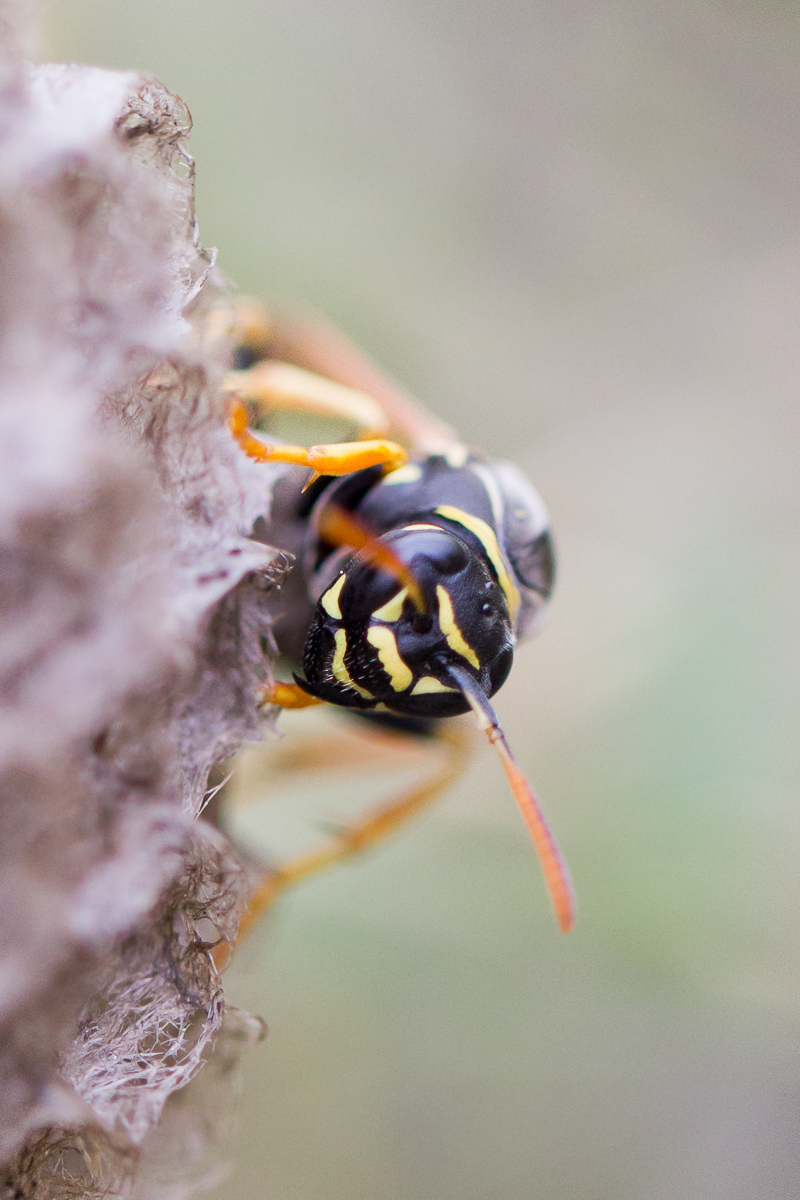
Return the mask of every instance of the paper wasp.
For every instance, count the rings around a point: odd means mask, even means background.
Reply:
[[[259,461],[295,464],[274,488],[268,540],[295,555],[273,627],[279,651],[298,666],[294,683],[273,682],[264,700],[293,709],[324,701],[450,744],[452,753],[442,773],[397,800],[372,811],[319,849],[273,870],[250,900],[249,924],[282,888],[377,841],[435,798],[459,772],[460,743],[444,719],[471,711],[497,751],[513,793],[532,836],[560,928],[570,929],[575,912],[568,872],[527,781],[512,756],[489,700],[510,672],[515,641],[532,632],[553,588],[554,558],[546,507],[519,470],[507,463],[488,461],[464,447],[453,431],[391,384],[341,335],[325,325],[285,318],[246,302],[235,309],[234,361],[224,385],[231,398],[229,428],[243,451]],[[356,441],[306,447],[268,441],[252,428],[261,413],[286,409],[347,420],[358,431]]]

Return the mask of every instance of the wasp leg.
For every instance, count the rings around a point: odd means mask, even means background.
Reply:
[[[431,804],[463,773],[471,740],[465,730],[457,726],[445,726],[435,734],[436,739],[446,750],[445,758],[433,775],[388,802],[370,809],[355,823],[342,829],[318,848],[285,863],[267,874],[263,881],[252,893],[237,936],[237,943],[245,937],[281,892],[301,881],[337,863],[342,862],[377,844]]]
[[[427,738],[409,737],[370,729],[366,739],[360,721],[339,721],[334,733],[326,734],[317,731],[313,735],[288,737],[271,747],[269,780],[271,785],[282,776],[297,780],[300,776],[329,775],[332,771],[365,772],[378,773],[385,771],[389,762],[399,769],[406,767],[419,769],[422,764],[428,761],[432,747],[426,744]],[[266,790],[266,785],[260,780],[259,794]]]
[[[372,466],[383,465],[390,471],[408,461],[406,451],[398,444],[380,439],[375,440],[304,447],[290,444],[268,443],[255,436],[248,427],[246,408],[239,398],[233,401],[228,427],[240,447],[251,457],[259,461],[293,464],[309,468],[313,473],[311,481],[320,475],[343,475]]]
[[[397,385],[386,377],[341,333],[320,317],[306,317],[268,310],[256,302],[243,300],[234,306],[232,326],[252,362],[265,359],[275,365],[291,365],[372,402],[381,413],[380,424],[366,426],[386,434],[419,454],[441,453],[460,442],[454,430],[428,412]],[[353,410],[347,407],[336,414],[349,418]]]
[[[263,360],[245,370],[235,370],[227,373],[223,386],[224,391],[263,410],[298,412],[343,420],[357,428],[359,440],[373,439],[386,433],[389,423],[379,403],[366,393],[330,380],[290,364],[271,360]]]
[[[262,690],[261,705],[271,704],[281,708],[300,709],[325,703],[323,700],[305,691],[296,684],[274,680]]]

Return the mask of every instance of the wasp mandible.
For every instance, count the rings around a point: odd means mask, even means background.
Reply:
[[[382,376],[341,334],[325,324],[273,314],[255,303],[240,302],[233,312],[235,356],[224,386],[230,397],[229,429],[243,451],[257,460],[295,465],[274,487],[269,539],[296,557],[285,585],[273,630],[279,651],[300,668],[292,683],[272,682],[264,701],[293,709],[324,702],[446,742],[452,753],[438,777],[372,812],[317,850],[276,868],[252,897],[245,924],[250,924],[282,888],[379,840],[435,798],[459,772],[460,742],[443,719],[471,711],[498,753],[512,791],[534,841],[559,927],[569,931],[575,915],[569,873],[529,784],[512,756],[490,700],[510,673],[516,642],[534,631],[553,587],[555,564],[547,511],[537,492],[514,465],[485,459],[467,448],[453,431]],[[269,441],[253,430],[258,417],[279,409],[344,419],[357,433],[354,441],[307,447]]]

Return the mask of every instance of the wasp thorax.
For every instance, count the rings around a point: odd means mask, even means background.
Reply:
[[[320,598],[305,650],[304,666],[311,691],[335,702],[366,707],[381,702],[393,711],[422,716],[450,716],[468,709],[465,699],[446,674],[447,663],[455,663],[469,670],[487,694],[492,695],[507,677],[513,656],[513,636],[505,594],[484,560],[461,538],[437,525],[410,525],[384,535],[381,541],[387,544],[419,589],[424,603],[419,608],[397,573],[377,568],[368,552],[353,556]]]

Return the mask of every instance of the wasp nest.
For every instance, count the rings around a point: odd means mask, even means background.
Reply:
[[[0,262],[0,765],[0,1196],[41,1198],[96,1195],[177,1196],[189,1193],[174,1167],[208,1179],[210,1113],[255,1022],[226,1010],[208,945],[235,935],[244,890],[242,869],[225,837],[201,816],[212,765],[261,732],[257,700],[269,592],[279,575],[276,553],[243,535],[269,506],[269,470],[246,461],[226,432],[219,365],[207,345],[208,311],[219,299],[211,258],[198,242],[193,205],[193,164],[185,149],[190,117],[180,100],[142,76],[77,66],[27,64],[18,49],[15,3],[0,2]],[[174,1097],[209,1058],[201,1077]]]

